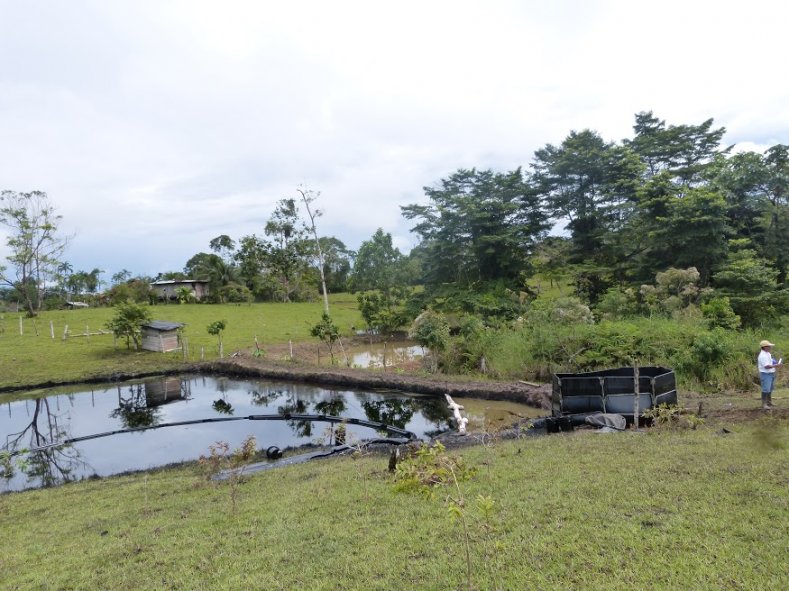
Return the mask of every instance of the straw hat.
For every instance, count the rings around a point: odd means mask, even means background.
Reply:
[[[769,347],[775,346],[774,345],[774,344],[767,340],[762,340],[760,343],[760,348]]]

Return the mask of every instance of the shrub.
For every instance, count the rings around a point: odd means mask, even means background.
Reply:
[[[395,478],[395,490],[405,492],[419,492],[430,496],[434,487],[453,485],[471,478],[477,473],[476,469],[467,465],[461,456],[453,456],[446,453],[446,448],[439,441],[431,446],[424,444],[410,457],[398,463],[396,467]]]
[[[116,337],[126,339],[127,348],[131,348],[131,342],[136,350],[141,344],[141,325],[150,321],[152,317],[151,311],[141,305],[130,302],[122,303],[117,305],[115,315],[111,320],[107,322],[106,327],[111,330]]]
[[[334,343],[338,341],[340,337],[339,329],[333,322],[329,314],[324,311],[322,314],[321,321],[309,329],[311,335],[318,338],[325,343],[329,351],[332,364],[334,364],[335,360],[333,352]]]
[[[701,305],[701,311],[710,328],[714,328],[718,327],[726,329],[737,329],[740,325],[740,318],[733,310],[728,297],[714,298]]]
[[[623,289],[618,287],[607,290],[598,303],[595,309],[602,319],[612,320],[625,318],[636,314],[638,310],[638,304],[635,291],[631,288]]]
[[[583,324],[591,324],[594,320],[592,312],[588,306],[575,297],[570,296],[568,297],[561,297],[554,299],[538,300],[534,302],[526,315],[527,322],[531,324],[548,322],[549,323],[562,325]]]
[[[426,310],[415,319],[409,331],[409,337],[417,341],[423,348],[427,348],[430,352],[431,368],[433,372],[437,371],[438,363],[438,357],[442,352],[446,350],[449,343],[450,335],[449,324],[445,316],[430,310]]]

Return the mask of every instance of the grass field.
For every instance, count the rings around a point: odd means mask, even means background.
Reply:
[[[705,427],[696,430],[601,435],[590,432],[506,441],[462,450],[468,464],[480,470],[471,480],[434,491],[433,497],[396,491],[382,455],[332,459],[255,474],[238,486],[234,510],[230,485],[208,483],[191,467],[70,484],[61,488],[0,495],[0,524],[4,549],[0,556],[3,589],[307,589],[311,590],[472,589],[737,589],[779,590],[787,588],[789,502],[786,422],[728,426],[730,433]],[[461,519],[450,518],[449,500],[461,503]]]
[[[4,549],[0,556],[0,589],[475,589],[787,589],[789,501],[788,421],[768,417],[729,424],[719,416],[696,430],[665,430],[607,435],[586,432],[481,444],[459,451],[477,472],[473,479],[435,490],[431,496],[396,491],[384,456],[366,455],[308,463],[254,475],[237,485],[208,483],[192,466],[69,484],[58,488],[0,495],[0,524]],[[19,315],[0,316],[0,388],[79,380],[91,376],[178,368],[185,355],[129,351],[109,335],[62,338],[65,323],[73,334],[100,330],[114,312],[111,308],[47,312],[35,321],[23,318],[23,334],[19,334]],[[304,304],[198,305],[153,307],[154,319],[184,322],[190,361],[218,356],[217,340],[205,330],[212,321],[226,320],[225,353],[253,347],[255,335],[264,349],[271,344],[312,341],[308,329],[320,319],[321,303]],[[750,409],[759,404],[755,394],[693,395],[691,402],[713,410]],[[334,297],[331,314],[345,335],[362,323],[353,296]]]
[[[166,354],[127,350],[125,342],[115,343],[112,335],[72,336],[66,340],[62,338],[66,324],[71,335],[99,332],[114,314],[114,308],[92,308],[43,312],[36,320],[22,317],[22,335],[19,328],[20,314],[0,313],[0,388],[20,388],[27,385],[54,382],[77,381],[91,376],[161,370],[176,367],[184,363],[184,354],[179,351]],[[228,324],[223,336],[223,347],[226,355],[236,350],[253,348],[255,335],[265,351],[266,344],[308,341],[319,342],[309,335],[309,329],[319,321],[323,309],[322,302],[309,303],[259,303],[248,305],[205,305],[195,304],[156,306],[151,308],[154,319],[185,323],[184,336],[188,345],[188,361],[198,361],[202,355],[208,360],[219,356],[217,337],[208,334],[206,327],[214,321],[225,320]],[[331,316],[343,334],[350,334],[352,326],[363,327],[354,296],[340,293],[331,299]]]

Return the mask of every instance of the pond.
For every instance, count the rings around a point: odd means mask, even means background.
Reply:
[[[110,385],[55,388],[4,399],[0,408],[0,448],[7,451],[37,448],[69,439],[133,428],[149,428],[142,431],[120,433],[17,456],[24,463],[0,481],[0,492],[57,485],[67,481],[157,467],[173,463],[194,460],[208,453],[210,444],[225,440],[235,449],[250,435],[255,436],[258,449],[276,446],[282,449],[310,444],[334,444],[336,424],[299,420],[265,421],[238,420],[155,427],[169,423],[270,414],[322,414],[375,421],[412,431],[418,438],[425,438],[449,429],[449,412],[443,398],[412,395],[396,392],[368,392],[325,388],[299,383],[264,380],[238,380],[221,377],[186,376],[160,378]],[[469,412],[471,419],[484,422],[487,414],[533,415],[540,412],[527,406],[504,402],[465,401],[477,405]],[[347,441],[351,442],[383,436],[372,429],[356,425],[347,425]]]
[[[351,347],[348,352],[349,364],[353,367],[365,368],[370,367],[376,368],[396,366],[422,358],[426,351],[417,345],[396,342],[394,343],[376,343],[360,347]]]

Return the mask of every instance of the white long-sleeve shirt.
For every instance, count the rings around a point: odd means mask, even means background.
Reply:
[[[773,367],[767,368],[766,365],[773,365],[773,361],[771,352],[763,350],[761,350],[758,356],[757,361],[757,365],[759,373],[775,373],[776,369]]]

